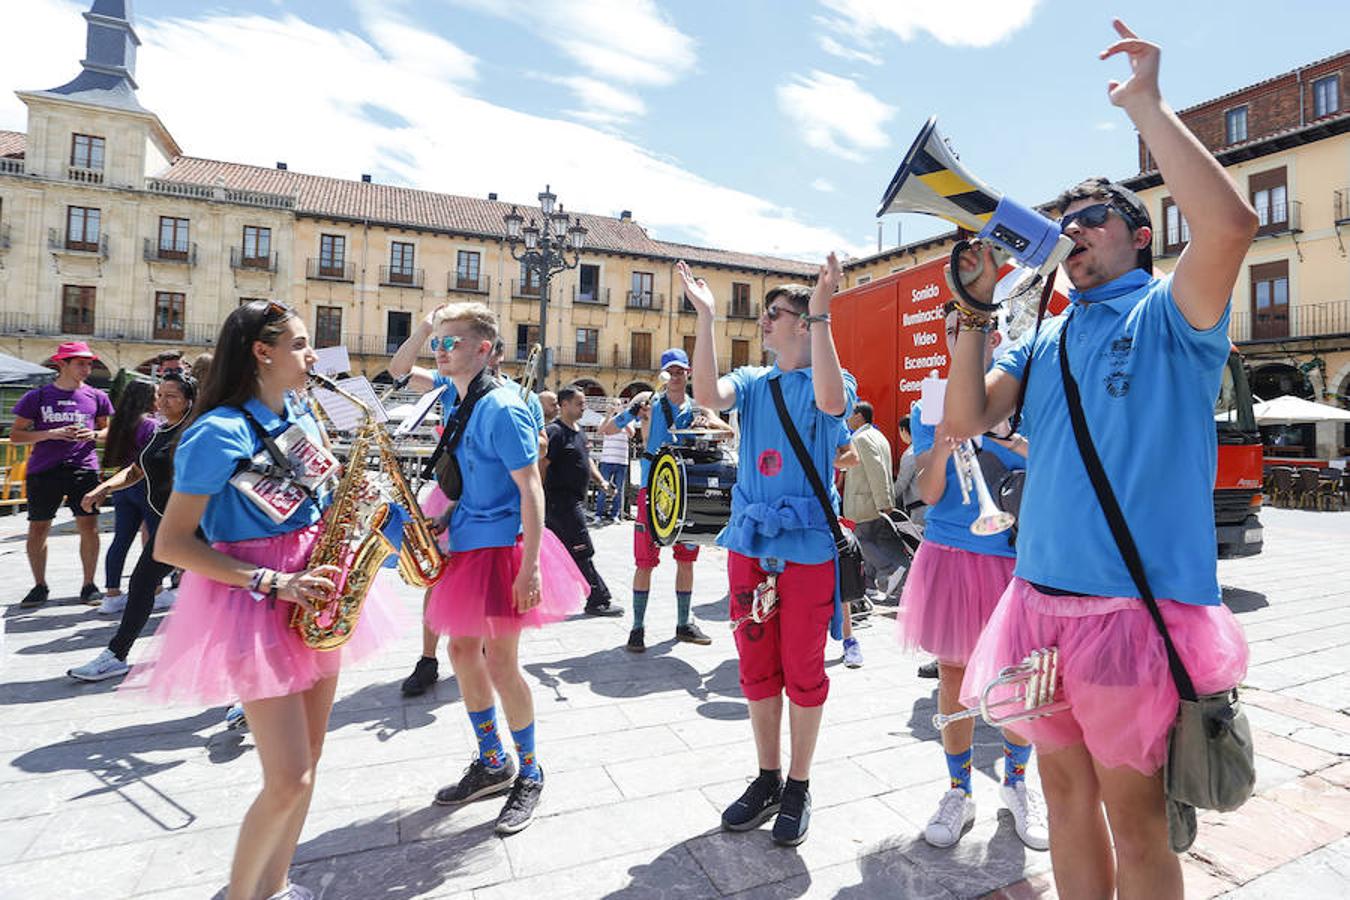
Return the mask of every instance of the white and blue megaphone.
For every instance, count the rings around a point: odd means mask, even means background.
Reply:
[[[1073,249],[1073,241],[1062,234],[1057,223],[985,185],[966,171],[936,126],[937,118],[933,115],[924,125],[888,186],[877,214],[916,212],[941,217],[993,244],[994,256],[999,266],[1010,259],[1022,270],[1006,276],[1013,281],[1000,293],[1013,298],[1039,287]],[[991,312],[994,307],[971,298],[961,286],[979,276],[980,269],[962,275],[958,283],[952,283],[952,290],[973,307]],[[959,272],[955,258],[969,245],[959,241],[952,255],[952,271]]]

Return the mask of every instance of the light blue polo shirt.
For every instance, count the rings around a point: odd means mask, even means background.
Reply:
[[[433,378],[433,388],[445,385],[447,389],[440,399],[441,416],[443,426],[448,423],[451,409],[458,403],[458,393],[457,388],[452,379],[438,372]],[[545,427],[544,414],[541,401],[536,393],[531,392],[525,399],[526,404],[540,431]],[[504,386],[513,386],[519,391],[519,384],[506,376],[498,376],[497,380]]]
[[[241,461],[250,459],[265,448],[238,407],[220,406],[206,412],[186,429],[174,453],[174,492],[210,496],[201,521],[202,530],[210,542],[232,542],[286,534],[317,522],[332,493],[322,495],[319,507],[308,499],[284,522],[277,524],[229,482]],[[255,397],[243,404],[269,435],[276,436],[297,422],[315,441],[322,442],[322,430],[309,411],[300,407],[288,396],[284,415],[279,416]]]
[[[849,444],[851,434],[845,422],[857,399],[855,378],[844,371],[846,408],[838,418],[824,413],[816,406],[811,367],[784,372],[775,365],[771,367],[740,367],[725,377],[735,389],[734,409],[740,413],[739,461],[728,524],[718,535],[717,544],[727,549],[754,558],[770,557],[802,564],[818,564],[835,559],[834,543],[825,515],[782,426],[769,387],[770,378],[780,378],[785,404],[837,512],[840,503],[833,477],[833,464],[837,448]]]
[[[946,460],[946,483],[944,492],[938,503],[928,508],[925,514],[924,539],[946,546],[981,554],[1009,557],[1017,555],[1009,539],[1010,532],[981,536],[971,533],[970,527],[978,517],[980,507],[973,493],[969,504],[963,503],[954,454]],[[910,421],[915,455],[933,448],[936,428],[921,422],[921,401],[915,401],[911,406]],[[1026,459],[993,441],[985,440],[982,445],[1010,469],[1026,469]],[[997,486],[989,485],[991,491]]]
[[[474,407],[464,434],[455,451],[463,483],[462,494],[451,515],[449,531],[450,549],[457,552],[483,548],[512,546],[521,531],[521,497],[510,472],[535,464],[538,456],[539,436],[533,416],[520,397],[518,386],[498,386],[483,396]]]
[[[658,396],[653,394],[649,424],[643,428],[647,433],[646,454],[654,454],[662,446],[671,442],[669,425]],[[671,410],[674,414],[673,428],[686,429],[692,426],[694,415],[694,404],[687,393],[681,404],[670,403]],[[619,429],[636,420],[636,415],[630,410],[626,410],[615,417],[613,424]],[[645,457],[640,459],[640,485],[646,487],[651,461]]]
[[[1073,435],[1058,362],[1060,336],[1070,316],[1068,360],[1079,389],[1092,438],[1142,558],[1153,595],[1196,605],[1219,604],[1213,497],[1216,472],[1216,435],[1214,408],[1230,346],[1227,331],[1230,310],[1210,329],[1198,331],[1188,323],[1173,301],[1170,277],[1156,279],[1138,269],[1086,292],[1070,291],[1071,309],[1042,325],[1040,339],[1030,348],[1030,334],[996,362],[996,367],[1020,379],[1030,354],[1035,353],[1021,427],[1029,442],[1028,474],[1021,505],[1016,576],[1066,591],[1103,596],[1138,596],[1092,488]]]

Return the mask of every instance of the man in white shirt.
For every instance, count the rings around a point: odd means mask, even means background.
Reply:
[[[600,471],[606,485],[597,488],[595,513],[599,526],[619,522],[625,506],[625,491],[629,478],[630,443],[636,426],[630,423],[603,438],[600,465]],[[611,415],[616,414],[623,406],[622,400],[614,399],[611,405]]]

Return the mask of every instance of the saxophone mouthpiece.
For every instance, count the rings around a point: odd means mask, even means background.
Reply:
[[[390,388],[393,391],[402,390],[409,382],[412,376],[411,372],[394,380]]]
[[[327,376],[312,370],[308,372],[308,377],[320,386],[330,390],[335,390],[337,386],[335,382]]]

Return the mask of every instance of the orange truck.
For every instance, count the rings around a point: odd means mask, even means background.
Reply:
[[[875,423],[890,440],[895,462],[903,448],[898,441],[897,422],[920,396],[920,383],[933,369],[945,376],[949,360],[944,336],[942,306],[952,295],[943,275],[946,258],[940,258],[840,292],[831,306],[832,326],[842,364],[858,379],[860,397],[874,404]],[[1259,515],[1262,502],[1262,444],[1252,408],[1252,399],[1242,356],[1233,348],[1225,368],[1221,390],[1215,404],[1218,445],[1218,463],[1214,497],[1216,534],[1220,558],[1250,556],[1262,551],[1263,535]],[[1069,301],[1058,290],[1050,303],[1051,314],[1062,310]]]

